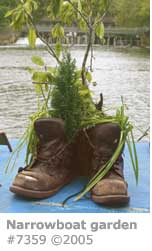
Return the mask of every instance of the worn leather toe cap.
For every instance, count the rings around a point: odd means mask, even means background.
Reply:
[[[56,185],[56,180],[54,179],[55,178],[44,173],[43,174],[30,171],[23,171],[16,175],[16,176],[13,182],[13,185],[19,187],[21,187],[27,189],[33,190],[44,191],[52,188]]]
[[[127,195],[127,183],[125,181],[121,180],[114,179],[110,180],[108,179],[104,179],[100,181],[94,186],[94,187],[91,191],[92,195],[102,196],[117,195]]]

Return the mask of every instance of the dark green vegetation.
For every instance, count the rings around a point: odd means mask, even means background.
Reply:
[[[78,74],[76,70],[75,60],[72,61],[70,54],[67,54],[60,65],[55,81],[55,86],[52,94],[52,98],[51,102],[53,110],[52,114],[54,117],[61,118],[65,121],[65,130],[69,140],[71,140],[76,132],[80,127],[81,119],[81,98],[79,94],[79,82]]]
[[[16,0],[0,0],[0,24],[1,28],[3,26],[9,26],[10,23],[8,19],[5,18],[5,16],[6,12],[13,8],[17,5],[18,1]]]
[[[141,27],[145,26],[149,27],[150,25],[150,0],[127,0],[111,0],[112,4],[111,4],[109,12],[113,15],[117,26],[118,25],[124,27]]]
[[[0,0],[0,27],[4,26],[5,27],[9,26],[11,22],[10,21],[10,20],[5,18],[5,14],[10,10],[14,8],[18,5],[20,1],[18,0]],[[50,0],[44,0],[46,1],[40,0],[35,1],[38,2],[39,6],[41,6],[40,10],[39,11],[35,16],[35,20],[38,20],[44,16],[46,16],[46,6],[48,5],[49,1]]]
[[[109,0],[110,7],[108,13],[111,16],[113,16],[115,21],[116,25],[118,25],[126,27],[135,27],[150,26],[150,0],[133,0],[135,1],[129,0]],[[16,6],[19,2],[19,0],[0,0],[0,26],[5,26],[9,25],[9,20],[5,19],[4,17],[6,12]],[[41,8],[39,8],[39,12],[34,13],[34,16],[35,20],[39,21],[40,19],[41,18],[49,16],[51,1],[49,0],[44,0],[46,1],[40,0],[36,1]]]

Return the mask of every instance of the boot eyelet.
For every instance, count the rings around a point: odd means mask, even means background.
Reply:
[[[115,139],[113,142],[113,144],[117,144],[118,143],[118,139]]]

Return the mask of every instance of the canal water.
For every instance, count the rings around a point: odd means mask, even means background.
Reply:
[[[94,53],[94,65],[93,78],[97,83],[97,87],[90,86],[94,93],[94,99],[98,100],[100,91],[102,92],[104,97],[104,108],[107,110],[121,105],[121,97],[122,95],[128,108],[127,113],[130,117],[131,122],[134,124],[134,132],[136,140],[142,135],[142,130],[143,132],[149,127],[149,98],[150,100],[149,72],[150,64],[149,59],[149,55],[138,49],[118,49],[103,47],[96,47]],[[31,80],[30,73],[27,72],[26,67],[28,66],[35,67],[31,61],[31,57],[34,55],[42,56],[47,65],[55,65],[55,62],[45,50],[44,48],[33,50],[25,48],[18,43],[14,46],[10,47],[0,47],[0,130],[5,131],[10,138],[17,138],[21,136],[27,127],[29,115],[35,111],[37,106],[37,100]],[[75,47],[71,49],[72,56],[76,58],[78,67],[81,65],[84,52],[84,47]],[[143,139],[149,140],[149,135]]]

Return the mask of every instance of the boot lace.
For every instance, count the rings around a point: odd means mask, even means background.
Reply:
[[[43,153],[43,149],[46,150],[46,146],[44,144],[44,147],[40,146],[40,143],[37,147],[37,156],[33,157],[33,159],[30,165],[24,166],[26,167],[21,167],[18,169],[18,173],[24,170],[31,169],[37,161],[38,162],[44,164],[50,168],[51,166],[55,166],[59,164],[63,159],[63,155],[65,160],[68,156],[69,159],[71,156],[72,151],[69,151],[69,148],[71,148],[71,146],[72,145],[63,143],[57,146],[59,147],[56,147],[56,146],[58,143],[58,141],[54,141],[51,145],[51,147],[49,147],[49,151],[52,152],[52,156],[46,157],[45,157],[40,154],[41,150]],[[56,149],[56,151],[53,150]]]
[[[102,153],[98,151],[95,151],[94,154],[94,164],[92,166],[92,173],[94,174],[98,172],[100,168],[101,169],[104,169],[104,165],[110,160],[112,156],[112,152],[106,152]],[[121,177],[123,176],[120,174],[120,170],[119,166],[120,162],[120,157],[118,157],[118,158],[115,162],[112,167],[109,171],[107,175],[110,175],[111,173],[115,173],[115,174],[120,176]]]

